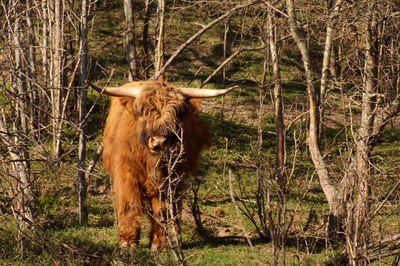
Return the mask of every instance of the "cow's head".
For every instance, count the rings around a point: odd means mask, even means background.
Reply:
[[[126,84],[120,87],[108,87],[103,89],[91,84],[90,85],[98,91],[107,95],[121,97],[121,102],[135,118],[138,139],[147,147],[152,154],[158,154],[162,151],[168,149],[176,143],[180,137],[181,130],[185,131],[183,123],[187,115],[197,110],[190,99],[197,98],[203,98],[214,97],[226,94],[238,86],[235,86],[227,89],[219,90],[184,88],[177,88],[166,82],[156,81],[146,81],[144,82],[135,82]]]

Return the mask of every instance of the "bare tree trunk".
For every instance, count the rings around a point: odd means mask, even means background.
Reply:
[[[345,205],[341,200],[339,192],[331,182],[330,180],[327,166],[321,153],[318,141],[318,116],[317,93],[314,86],[310,65],[310,57],[308,48],[303,38],[300,34],[297,28],[297,23],[294,10],[293,0],[286,0],[288,12],[291,33],[302,55],[307,83],[307,88],[310,120],[309,131],[307,142],[310,152],[310,156],[317,174],[329,206],[330,216],[329,221],[330,237],[336,239],[338,235],[338,230],[344,222],[345,214]]]
[[[357,186],[358,190],[356,206],[356,213],[353,228],[354,232],[353,239],[354,248],[361,246],[366,247],[368,242],[369,234],[369,225],[368,218],[370,206],[369,200],[370,194],[370,165],[369,161],[371,149],[370,148],[370,139],[373,129],[374,118],[376,114],[375,104],[376,102],[377,70],[378,55],[377,52],[377,37],[373,35],[376,31],[376,17],[373,10],[373,2],[371,2],[366,31],[366,40],[365,44],[366,58],[364,72],[362,99],[362,105],[361,124],[357,133],[356,152]]]
[[[149,27],[150,11],[150,0],[146,0],[145,3],[144,17],[143,34],[143,42],[144,60],[144,64],[143,62],[144,68],[144,75],[146,79],[149,77],[149,58],[148,31]]]
[[[155,60],[154,58],[155,71],[156,73],[160,71],[164,64],[164,41],[165,19],[165,1],[163,0],[158,0],[157,3],[157,21],[155,35]],[[163,78],[163,73],[159,76],[162,80]]]
[[[325,102],[326,92],[328,77],[329,69],[331,65],[332,45],[333,41],[334,29],[333,25],[334,23],[334,19],[338,14],[340,10],[342,0],[335,0],[331,2],[333,10],[332,14],[328,14],[329,16],[327,23],[326,32],[324,52],[323,59],[323,63],[322,67],[320,92],[319,103],[319,135],[321,134],[323,126],[325,109]],[[328,8],[331,9],[331,7]]]
[[[41,41],[42,65],[42,84],[41,82],[42,90],[38,91],[38,121],[37,120],[39,129],[38,134],[38,138],[40,139],[42,132],[42,123],[44,123],[45,117],[45,113],[47,113],[43,111],[48,109],[45,106],[45,98],[44,93],[47,89],[49,84],[49,67],[48,60],[49,54],[48,56],[49,42],[49,25],[48,0],[42,0],[41,4],[42,12],[42,37]]]
[[[26,169],[30,168],[29,163],[28,140],[27,138],[28,134],[28,115],[26,105],[27,101],[27,97],[26,80],[24,76],[24,72],[22,62],[24,55],[22,45],[20,18],[19,10],[18,9],[19,1],[15,1],[14,14],[15,18],[14,25],[14,31],[13,33],[15,49],[14,51],[15,61],[15,76],[16,80],[17,90],[18,97],[16,101],[17,109],[20,121],[20,125],[22,130],[21,138],[22,144],[25,148],[23,150],[23,156],[24,162]],[[28,171],[28,177],[29,175],[29,170]]]
[[[273,258],[276,265],[277,251],[276,241],[274,241],[275,231],[275,224],[271,220],[271,211],[269,189],[268,191],[266,176],[264,167],[265,163],[263,159],[262,147],[263,143],[263,128],[262,123],[265,113],[265,105],[264,103],[266,92],[260,89],[259,94],[259,102],[257,118],[257,156],[256,163],[257,185],[257,192],[256,196],[257,204],[257,212],[260,223],[260,229],[256,227],[259,232],[260,237],[267,239],[270,235],[272,239]],[[267,60],[266,56],[263,60]],[[266,71],[265,67],[263,71]]]
[[[31,86],[33,76],[35,76],[36,68],[35,42],[34,29],[34,25],[33,8],[31,5],[32,0],[26,0],[27,15],[26,18],[28,29],[28,37],[29,57],[28,55],[29,61],[28,76],[30,80],[28,80],[29,88],[32,88],[32,84]]]
[[[134,9],[134,5],[133,0],[124,0],[125,23],[126,29],[125,37],[126,41],[126,47],[128,66],[129,77],[128,78],[130,82],[137,78],[138,74],[137,73],[137,62],[136,47],[135,26]]]
[[[42,0],[42,20],[43,18],[42,25],[42,70],[43,82],[45,85],[47,81],[48,82],[49,78],[48,69],[48,17],[47,0]]]
[[[15,173],[13,176],[13,183],[16,184],[16,190],[17,212],[16,217],[20,226],[20,236],[23,240],[23,233],[26,229],[30,229],[36,223],[35,210],[35,202],[30,177],[30,160],[28,136],[29,131],[28,126],[28,115],[26,106],[27,102],[27,93],[22,60],[24,56],[23,51],[23,39],[21,36],[22,31],[21,24],[21,17],[20,1],[16,0],[10,2],[9,11],[6,11],[6,7],[2,1],[2,6],[5,12],[5,17],[9,31],[10,31],[8,43],[13,44],[14,56],[14,61],[10,62],[11,76],[11,84],[16,85],[15,98],[8,102],[12,105],[11,109],[16,110],[16,117],[6,116],[4,108],[1,108],[0,119],[0,140],[4,143],[11,158],[11,165]],[[12,133],[9,129],[10,124],[12,125]],[[12,23],[9,16],[13,17]],[[4,93],[4,98],[8,95]]]
[[[310,151],[310,155],[319,178],[323,190],[327,199],[331,211],[336,210],[336,196],[337,192],[334,186],[330,183],[327,167],[320,150],[318,142],[317,96],[313,82],[312,74],[310,66],[310,57],[308,48],[303,38],[300,34],[297,28],[297,23],[294,10],[293,0],[286,0],[286,3],[288,11],[290,27],[291,33],[301,53],[306,77],[309,106],[310,119],[309,134],[307,141]]]
[[[283,193],[285,193],[286,181],[284,175],[285,152],[284,125],[283,109],[282,94],[282,84],[280,72],[279,58],[276,40],[276,29],[273,23],[273,11],[268,7],[268,17],[267,21],[269,34],[269,41],[273,72],[274,80],[274,100],[275,106],[274,110],[275,114],[276,136],[276,171],[277,179],[281,187]]]
[[[269,38],[269,47],[272,64],[272,68],[274,80],[274,109],[276,132],[276,163],[275,167],[277,186],[277,193],[279,205],[274,221],[272,221],[273,217],[270,218],[271,220],[270,224],[274,223],[275,232],[271,232],[272,241],[276,242],[275,245],[275,249],[280,248],[282,257],[281,264],[286,265],[285,234],[287,225],[286,222],[286,202],[287,180],[285,172],[285,129],[283,112],[282,83],[280,72],[279,56],[277,40],[277,36],[276,17],[274,11],[270,6],[267,9],[268,18],[267,16],[267,26]],[[274,256],[274,262],[276,265],[279,261],[278,253],[276,249]]]
[[[224,63],[227,58],[228,48],[230,51],[230,44],[228,44],[228,36],[230,25],[230,17],[228,17],[228,18],[224,25],[224,36],[223,51],[223,55]],[[224,65],[222,69],[222,74],[223,88],[227,87],[226,86],[226,66]],[[224,96],[222,96],[221,101],[222,99],[221,110],[221,120],[225,119],[224,118],[224,104],[225,106]]]
[[[19,137],[17,137],[15,141],[10,137],[4,119],[4,113],[1,113],[2,117],[0,119],[0,138],[3,142],[8,148],[8,152],[12,160],[12,166],[15,171],[16,175],[15,180],[17,183],[17,194],[18,196],[17,200],[18,214],[22,227],[22,231],[30,228],[35,225],[36,219],[35,213],[36,207],[34,195],[31,184],[29,174],[30,176],[30,170],[27,163],[26,158],[23,158],[28,151],[28,147],[20,143]],[[18,154],[21,147],[23,155]]]
[[[53,151],[55,159],[58,160],[61,155],[61,146],[62,124],[62,100],[63,78],[63,39],[63,28],[62,21],[63,12],[62,8],[63,8],[62,0],[54,0],[54,11],[53,16],[54,22],[52,35],[53,53],[52,67],[53,69],[53,84],[51,92],[52,106],[53,130]]]
[[[29,61],[27,69],[27,89],[29,93],[29,111],[31,115],[30,118],[30,126],[34,134],[33,136],[37,138],[37,131],[39,123],[38,122],[38,90],[34,89],[33,80],[35,76],[36,68],[35,42],[34,29],[34,24],[33,9],[31,5],[32,0],[26,0],[26,21],[28,29],[27,35],[28,47],[28,59]]]
[[[87,88],[86,84],[87,74],[87,55],[88,51],[87,38],[87,29],[88,5],[87,0],[82,0],[81,5],[81,25],[80,48],[80,60],[81,64],[80,71],[80,85],[81,89],[80,93],[79,112],[79,140],[78,163],[77,167],[78,169],[78,187],[79,209],[79,221],[82,226],[87,226],[88,222],[88,215],[86,205],[85,203],[87,195],[87,185],[85,177],[86,142],[86,109]]]

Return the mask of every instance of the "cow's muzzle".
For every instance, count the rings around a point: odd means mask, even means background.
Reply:
[[[158,152],[162,150],[167,144],[167,138],[162,136],[153,136],[148,138],[148,146],[152,152]]]

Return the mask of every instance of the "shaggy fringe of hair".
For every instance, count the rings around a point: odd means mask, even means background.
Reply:
[[[137,113],[140,118],[143,122],[144,128],[143,129],[146,133],[153,132],[162,135],[166,135],[169,130],[175,131],[177,128],[168,128],[168,126],[177,125],[175,120],[179,114],[184,112],[187,106],[185,97],[176,91],[176,89],[167,83],[155,82],[145,86],[140,95],[134,102],[133,107],[134,112]]]

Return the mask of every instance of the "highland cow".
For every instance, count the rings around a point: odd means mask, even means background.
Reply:
[[[140,235],[140,224],[144,213],[148,213],[151,223],[150,245],[152,250],[161,249],[167,245],[166,234],[159,220],[165,210],[165,196],[159,187],[165,186],[167,171],[163,161],[171,150],[178,149],[181,144],[181,157],[177,165],[174,169],[174,175],[180,180],[174,183],[175,194],[177,205],[175,212],[179,213],[182,207],[182,195],[185,177],[196,172],[201,151],[208,146],[210,141],[209,128],[206,122],[199,116],[200,98],[213,97],[226,94],[236,87],[223,90],[209,90],[185,88],[177,88],[167,82],[161,81],[131,82],[122,86],[102,89],[91,84],[97,91],[113,96],[104,132],[104,138],[103,165],[112,178],[118,222],[119,242],[122,246],[128,246],[137,245]]]

